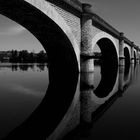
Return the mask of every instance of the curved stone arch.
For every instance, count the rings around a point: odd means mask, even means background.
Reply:
[[[137,52],[135,48],[134,50],[134,60],[135,64],[137,60]]]
[[[131,52],[131,47],[129,45],[125,44],[124,47],[124,49],[127,48],[129,52],[130,60],[132,55]]]
[[[125,63],[127,66],[131,63],[131,56],[132,56],[130,48],[128,45],[125,45],[124,47],[124,51]]]
[[[100,98],[97,96],[96,95],[93,91],[93,95],[92,95],[95,103],[99,104],[103,104],[104,103],[118,91],[119,79],[119,75],[117,75],[116,81],[112,89],[112,91],[108,94],[109,95],[103,98]]]
[[[72,44],[75,51],[78,62],[79,69],[80,71],[80,49],[77,43],[76,44],[76,40],[70,28],[67,24],[65,20],[63,18],[55,9],[50,3],[44,0],[24,0],[40,10],[47,16],[51,19],[62,29],[69,39]]]
[[[71,99],[73,99],[73,93],[75,93],[76,89],[78,74],[79,70],[78,63],[78,57],[75,51],[77,49],[73,47],[72,41],[73,43],[74,41],[77,48],[77,46],[76,41],[68,39],[72,36],[72,33],[67,31],[66,33],[62,30],[58,24],[57,24],[50,18],[41,11],[32,5],[25,1],[21,0],[11,0],[13,1],[5,0],[1,0],[0,3],[0,14],[1,14],[9,18],[18,23],[24,27],[34,35],[40,42],[43,45],[44,49],[48,51],[49,59],[51,60],[51,64],[49,64],[49,86],[46,94],[44,98],[40,104],[28,119],[27,123],[25,124],[29,124],[29,120],[32,120],[32,126],[35,126],[37,122],[33,123],[34,122],[38,120],[39,120],[38,125],[40,125],[39,129],[44,128],[42,127],[43,123],[45,125],[43,120],[42,117],[46,118],[42,115],[50,106],[53,111],[52,106],[53,108],[55,103],[50,100],[48,107],[46,104],[49,99],[52,99],[52,97],[54,102],[54,92],[55,93],[59,93],[55,99],[59,101],[58,97],[62,99],[62,104],[65,99],[65,106],[64,104],[62,107],[60,103],[61,108],[64,107],[64,114],[67,110],[67,106],[71,105]],[[64,87],[68,90],[66,95],[64,88]],[[60,79],[65,82],[62,84],[60,81]],[[62,117],[60,114],[59,118],[61,121]],[[70,73],[74,74],[70,76],[69,72]],[[72,80],[72,83],[68,82]],[[34,119],[36,118],[42,118],[40,119]],[[21,133],[24,132],[19,130]],[[61,91],[62,88],[64,91]],[[57,120],[56,125],[58,122]],[[40,136],[39,134],[36,135]],[[67,32],[68,36],[66,34]],[[74,83],[74,85],[71,84]],[[55,107],[54,110],[56,109]],[[54,117],[56,116],[55,114]],[[36,116],[38,117],[33,117]],[[43,133],[45,132],[40,132]]]
[[[104,32],[100,32],[96,34],[92,40],[92,50],[94,50],[95,43],[96,44],[100,47],[102,55],[101,62],[101,73],[102,77],[100,82],[98,86],[95,90],[94,92],[95,96],[98,96],[98,98],[102,98],[102,100],[103,100],[109,97],[109,95],[113,94],[114,88],[114,86],[118,83],[117,80],[118,63],[119,55],[118,50],[117,43],[114,38],[110,35]],[[104,83],[106,80],[109,70],[112,70],[110,74],[115,78],[111,79],[111,83],[109,85],[105,85],[109,88],[106,88]],[[105,88],[107,89],[103,92],[103,90]],[[101,93],[103,94],[98,94]]]
[[[94,48],[96,43],[100,40],[104,38],[108,39],[112,42],[115,47],[115,48],[117,55],[119,61],[119,52],[117,44],[115,40],[112,36],[107,33],[103,32],[100,32],[96,34],[92,40],[92,46],[94,50]]]
[[[24,10],[23,13],[26,12],[27,15],[33,16],[31,15],[35,16],[34,11],[29,13],[27,13],[29,11],[26,7],[31,8],[34,10],[38,10],[38,14],[40,11],[40,15],[43,15],[49,18],[59,27],[66,36],[66,37],[72,45],[73,49],[75,53],[78,64],[79,72],[80,70],[80,50],[79,45],[78,45],[76,40],[70,28],[67,24],[65,20],[63,18],[55,9],[51,4],[50,2],[43,0],[25,0],[21,1],[19,0],[7,1],[1,0],[0,3],[1,4],[0,9],[0,14],[2,14],[8,17],[6,13],[10,12],[15,11],[15,13],[14,14],[18,16],[18,12],[16,12],[17,11],[19,11],[16,8],[17,4],[20,8],[20,4],[24,5],[21,9]],[[20,24],[30,31],[30,32],[34,34],[30,29],[30,27],[28,28],[23,25],[20,23],[18,24]],[[10,18],[15,21],[18,22],[10,17],[8,18]],[[7,7],[7,6],[9,6],[9,11]],[[10,14],[14,17],[15,19],[14,15]],[[24,23],[24,19],[22,19],[23,21]],[[7,12],[4,11],[7,10]],[[41,26],[43,25],[38,25]],[[23,7],[25,6],[25,8]],[[39,21],[39,18],[38,19]]]

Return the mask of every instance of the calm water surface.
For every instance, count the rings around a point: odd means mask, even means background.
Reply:
[[[22,123],[27,119],[40,103],[42,100],[46,92],[48,84],[48,70],[46,65],[44,64],[8,64],[1,63],[0,66],[0,138],[4,136],[9,132]]]
[[[2,138],[15,128],[24,122],[40,104],[44,107],[39,112],[40,116],[36,116],[43,119],[40,120],[36,118],[30,124],[28,121],[28,127],[31,126],[26,134],[31,133],[31,137],[43,140],[47,138],[47,140],[55,140],[59,139],[70,140],[89,140],[93,139],[95,140],[110,139],[108,140],[128,139],[139,140],[140,138],[139,132],[140,128],[140,108],[139,110],[140,102],[140,65],[132,65],[126,68],[122,67],[116,68],[105,67],[102,65],[95,66],[95,72],[90,74],[84,73],[80,75],[81,79],[76,76],[63,72],[64,76],[52,73],[55,79],[49,86],[48,71],[47,65],[41,64],[0,64],[0,128],[0,138]],[[33,129],[35,122],[40,126]],[[30,132],[31,128],[34,132]],[[23,130],[27,129],[26,126]],[[46,96],[45,100],[44,100],[45,94]],[[19,131],[20,133],[25,131]],[[78,78],[79,82],[77,84]],[[17,137],[18,140],[20,137]]]
[[[139,140],[140,138],[139,132],[140,130],[140,75],[140,65],[130,65],[130,67],[124,68],[126,69],[120,67],[117,74],[116,79],[116,83],[114,82],[116,85],[112,88],[113,92],[110,90],[111,92],[102,97],[102,96],[95,95],[96,88],[98,88],[99,87],[102,80],[103,74],[101,74],[101,67],[96,65],[95,69],[94,84],[96,85],[94,89],[90,92],[90,90],[82,95],[84,105],[83,112],[81,123],[70,136],[69,134],[65,139],[82,140],[92,140],[90,139],[99,140],[107,139],[110,140],[125,140],[123,139],[132,140]],[[110,83],[109,82],[111,75],[108,74],[108,76],[106,76],[106,83]],[[101,94],[109,90],[105,90],[103,86],[102,89],[100,93],[97,94]],[[96,81],[100,81],[100,83],[98,82]],[[114,90],[115,88],[116,86],[116,90]],[[87,106],[86,110],[85,106]]]
[[[99,120],[94,123],[92,129],[90,129],[90,138],[93,138],[99,140],[105,139],[114,140],[122,139],[139,140],[140,138],[139,132],[140,128],[140,84],[140,65],[136,66],[133,70],[133,66],[132,67],[133,71],[134,70],[131,74],[133,76],[131,80],[132,80],[130,84],[126,90],[120,97],[116,98],[116,100],[110,107],[99,119]]]

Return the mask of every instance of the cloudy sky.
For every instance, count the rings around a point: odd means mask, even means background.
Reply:
[[[0,51],[16,49],[17,50],[25,50],[25,49],[29,51],[40,52],[38,51],[43,50],[43,48],[39,41],[27,30],[15,22],[6,17],[2,15],[0,15]]]
[[[140,46],[140,38],[139,40],[140,34],[140,0],[79,0],[82,2],[91,3],[93,6],[93,11],[96,13],[104,19],[110,24],[114,27],[121,32],[124,32],[126,37],[127,37],[132,41],[134,41],[136,45]],[[34,51],[37,52],[43,49],[42,45],[39,42],[31,33],[13,21],[1,15],[0,16],[0,50],[8,50],[15,49],[19,50],[26,49],[30,51]]]
[[[81,2],[90,3],[91,3],[93,7],[93,11],[96,13],[106,21],[114,27],[119,31],[122,32],[124,32],[126,37],[128,37],[131,41],[135,42],[136,45],[140,46],[140,0],[80,0]]]

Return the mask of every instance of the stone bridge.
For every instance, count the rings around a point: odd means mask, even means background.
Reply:
[[[58,67],[58,63],[65,66],[70,68],[79,72],[90,72],[94,71],[94,49],[95,45],[98,45],[101,51],[104,62],[106,64],[124,65],[128,63],[136,63],[139,59],[139,47],[137,46],[127,38],[124,35],[124,33],[118,31],[110,25],[100,17],[93,12],[91,5],[87,4],[83,4],[76,0],[9,0],[0,0],[0,13],[6,16],[20,24],[30,31],[40,42],[43,46],[47,52],[52,66],[54,67]],[[65,59],[65,62],[61,61]]]
[[[0,0],[0,14],[1,14],[13,20],[23,26],[33,34],[40,42],[48,54],[50,75],[49,79],[50,85],[47,91],[47,98],[43,101],[34,115],[34,120],[38,127],[34,127],[34,123],[27,125],[26,134],[36,134],[39,138],[48,131],[43,128],[44,125],[47,130],[47,121],[46,116],[50,122],[50,118],[54,120],[57,118],[61,120],[61,114],[58,118],[58,111],[54,105],[55,104],[66,111],[68,104],[66,104],[72,96],[71,93],[75,92],[71,83],[77,84],[74,75],[78,79],[76,75],[77,73],[81,72],[81,78],[76,90],[81,90],[81,94],[75,95],[74,98],[78,102],[82,99],[86,99],[86,104],[81,104],[82,116],[83,121],[91,122],[91,115],[94,110],[110,98],[118,90],[121,94],[133,81],[133,77],[135,77],[134,68],[134,64],[126,70],[126,66],[131,63],[133,64],[139,62],[140,54],[140,48],[127,38],[125,37],[124,33],[118,31],[93,12],[91,5],[81,3],[77,0]],[[77,124],[74,117],[81,115],[79,110],[79,115],[75,115],[80,104],[73,101],[68,111],[69,115],[66,114],[63,119],[50,137],[51,140],[58,135],[69,132]],[[101,72],[102,78],[98,88],[94,91],[93,79],[94,75],[94,50],[96,45],[98,45],[101,51],[102,55],[101,57],[103,67]],[[112,70],[112,66],[121,66],[118,73],[118,69]],[[65,90],[62,93],[61,89],[64,89],[68,89],[67,94],[66,94]],[[94,104],[90,101],[94,98],[96,99]],[[43,114],[48,109],[51,113]],[[34,128],[35,132],[31,133],[30,130]],[[60,79],[65,82],[62,86]],[[106,66],[110,68],[108,72]],[[69,75],[69,72],[73,74],[73,76]],[[46,109],[41,109],[43,105]],[[19,139],[24,136],[21,134]],[[74,79],[72,82],[68,79]],[[51,129],[53,130],[53,127],[51,123]],[[63,130],[67,127],[69,130]],[[104,90],[102,93],[100,89]],[[67,124],[68,120],[71,122]],[[112,76],[108,76],[109,73]],[[44,118],[46,121],[44,124]],[[63,74],[63,76],[59,74]],[[61,94],[57,94],[61,92]]]

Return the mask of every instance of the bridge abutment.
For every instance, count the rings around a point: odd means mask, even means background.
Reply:
[[[82,26],[82,30],[81,35],[82,35],[81,50],[81,72],[93,72],[94,70],[94,62],[93,58],[92,58],[94,54],[93,55],[92,38],[93,33],[92,30],[92,19],[90,13],[88,12],[88,8],[89,10],[91,6],[88,4],[83,4],[83,12],[81,22]]]

